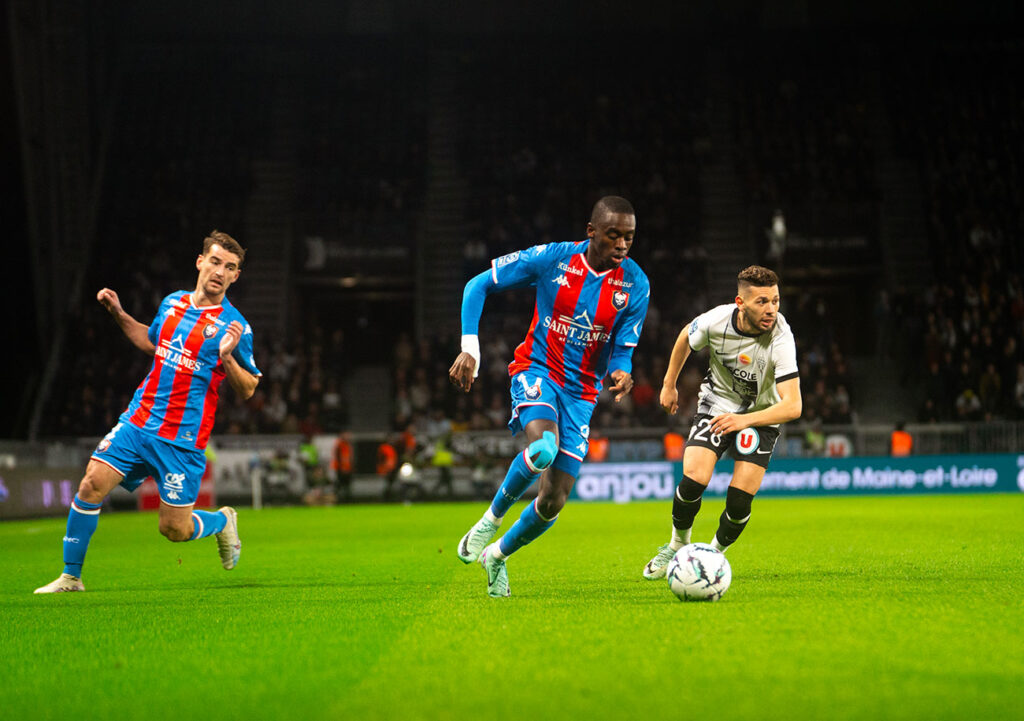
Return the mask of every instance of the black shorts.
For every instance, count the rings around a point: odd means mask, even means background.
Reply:
[[[738,432],[729,433],[724,435],[712,434],[709,429],[713,416],[708,414],[697,414],[694,418],[686,444],[711,449],[720,459],[727,450],[732,460],[748,462],[767,468],[780,432],[777,427],[751,427]]]

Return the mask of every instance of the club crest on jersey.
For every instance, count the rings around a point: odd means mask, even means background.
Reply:
[[[217,326],[211,323],[205,326],[203,330],[203,334],[204,338],[209,339],[215,336],[218,330]]]
[[[744,365],[749,365],[751,362],[751,357],[745,353],[741,353],[738,357],[739,362]]]
[[[542,378],[537,377],[531,386],[524,375],[519,377],[525,395],[528,400],[535,400],[541,397],[541,388]]]
[[[627,306],[629,298],[629,293],[622,291],[615,291],[612,296],[612,306],[619,312]]]

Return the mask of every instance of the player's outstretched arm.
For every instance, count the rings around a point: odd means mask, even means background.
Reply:
[[[97,300],[112,316],[122,331],[132,344],[144,352],[151,356],[155,354],[155,346],[148,338],[148,326],[139,322],[123,310],[116,292],[108,288],[102,288],[97,295]]]
[[[799,378],[795,377],[778,384],[777,388],[781,400],[777,403],[762,410],[749,413],[736,414],[732,413],[719,415],[712,420],[710,427],[712,433],[721,434],[738,431],[750,427],[771,425],[788,422],[799,418],[802,412],[802,400],[799,384]]]
[[[689,340],[688,331],[685,327],[679,334],[672,350],[668,367],[664,376],[663,385],[660,395],[660,403],[664,410],[673,415],[678,412],[678,395],[677,384],[679,375],[691,351]]]
[[[259,377],[250,373],[239,365],[232,355],[232,353],[240,340],[243,332],[243,325],[237,321],[233,321],[225,330],[219,346],[219,355],[228,380],[235,392],[244,400],[249,399],[254,393],[259,382]]]

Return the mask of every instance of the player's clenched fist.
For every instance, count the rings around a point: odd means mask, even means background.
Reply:
[[[663,387],[660,394],[660,404],[665,411],[673,415],[677,413],[678,409],[678,390],[674,387]]]
[[[225,330],[219,346],[220,357],[224,358],[230,355],[233,351],[241,338],[243,331],[243,327],[239,321],[233,321]]]
[[[120,313],[122,309],[117,293],[109,288],[102,288],[97,295],[97,299],[107,311],[114,315]]]
[[[475,358],[470,354],[466,352],[461,352],[454,362],[449,371],[449,378],[452,384],[456,386],[465,392],[469,392],[473,382],[476,363]]]

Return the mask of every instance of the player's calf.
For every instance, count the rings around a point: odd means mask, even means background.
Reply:
[[[160,518],[159,523],[159,532],[170,541],[175,542],[184,542],[190,540],[192,533],[192,529],[188,523],[183,523],[177,519]]]
[[[723,552],[736,541],[744,529],[750,517],[752,502],[754,495],[735,487],[730,487],[727,492],[726,507],[721,516],[719,526],[711,545]]]
[[[696,516],[700,509],[702,502],[702,495],[705,490],[706,486],[685,475],[684,475],[674,494],[672,515],[673,527],[673,536],[669,544],[673,550],[677,550],[690,542],[690,533]]]

